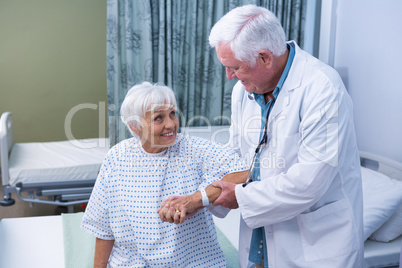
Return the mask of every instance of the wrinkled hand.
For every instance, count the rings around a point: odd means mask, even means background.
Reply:
[[[197,206],[196,201],[193,200],[193,196],[192,195],[188,196],[172,196],[162,202],[161,206],[158,210],[159,215],[161,220],[167,222],[171,223],[180,224],[184,222],[188,218],[196,214],[202,207]]]
[[[170,197],[162,202],[161,206],[157,211],[159,215],[161,220],[167,222],[165,221],[172,223],[174,222],[174,218],[176,215],[176,220],[180,219],[178,213],[176,213],[176,209],[175,208],[171,206],[171,202],[181,197],[177,196],[172,196]]]
[[[222,189],[222,191],[218,198],[213,202],[213,205],[216,206],[220,205],[226,208],[232,209],[236,209],[239,207],[235,194],[235,186],[237,185],[229,182],[221,181],[216,181],[212,183],[213,186],[218,187]]]

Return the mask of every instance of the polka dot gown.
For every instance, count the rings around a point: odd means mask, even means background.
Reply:
[[[161,221],[157,212],[163,200],[173,195],[188,195],[208,186],[214,181],[221,179],[225,174],[244,170],[248,168],[235,152],[209,140],[178,134],[175,144],[163,152],[156,154],[150,154],[144,151],[139,141],[134,138],[125,140],[113,147],[106,156],[101,168],[80,227],[100,239],[116,240],[109,259],[109,267],[226,267],[226,262],[222,251],[219,246],[211,212],[204,208],[180,225],[171,224]]]

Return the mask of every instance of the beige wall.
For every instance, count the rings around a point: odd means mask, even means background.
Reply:
[[[72,135],[76,138],[84,138],[103,137],[107,136],[107,126],[105,113],[107,109],[105,105],[107,99],[106,84],[106,0],[0,0],[0,113],[7,111],[12,112],[14,124],[14,142],[49,141],[64,140],[68,138],[65,131],[64,124],[69,114],[71,117]],[[77,105],[88,108],[72,112]],[[103,109],[99,110],[99,103],[103,103]]]

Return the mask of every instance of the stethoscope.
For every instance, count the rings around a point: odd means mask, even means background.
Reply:
[[[268,140],[267,132],[267,128],[269,116],[271,111],[271,109],[276,100],[276,99],[273,95],[273,97],[269,105],[266,117],[266,119],[264,127],[264,132],[262,137],[257,147],[256,147],[254,156],[249,170],[246,178],[246,182],[242,185],[243,187],[247,186],[250,182],[252,182],[251,178],[253,169],[254,169],[256,161],[257,161],[260,155],[259,153],[261,152],[266,145]],[[250,100],[254,100],[254,94],[252,93],[248,93],[248,97]]]

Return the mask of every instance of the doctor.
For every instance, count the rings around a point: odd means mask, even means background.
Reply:
[[[313,268],[332,267],[355,268],[363,266],[362,191],[358,150],[355,135],[351,100],[339,76],[335,70],[305,52],[293,41],[286,43],[284,31],[277,18],[265,8],[248,5],[232,10],[219,20],[212,29],[209,37],[210,45],[215,48],[219,59],[225,68],[228,79],[239,79],[232,92],[232,112],[231,141],[233,146],[238,149],[242,156],[252,160],[252,180],[242,185],[221,181],[213,182],[214,186],[221,188],[222,192],[213,204],[240,209],[241,215],[239,251],[239,262],[241,267],[304,267]]]
[[[362,191],[359,158],[353,123],[352,102],[339,76],[335,70],[305,52],[293,41],[286,43],[284,31],[277,18],[265,8],[248,5],[231,10],[212,27],[209,40],[212,47],[216,48],[217,56],[225,68],[228,79],[239,79],[232,92],[232,110],[231,143],[243,157],[250,159],[251,167],[245,183],[240,184],[230,183],[231,179],[213,182],[213,191],[208,192],[209,201],[231,209],[239,208],[241,213],[239,248],[239,263],[241,267],[264,267],[349,268],[363,267]],[[167,200],[166,205],[189,213],[199,209],[200,200],[185,197]],[[181,223],[186,219],[174,219],[167,217],[165,221]]]

